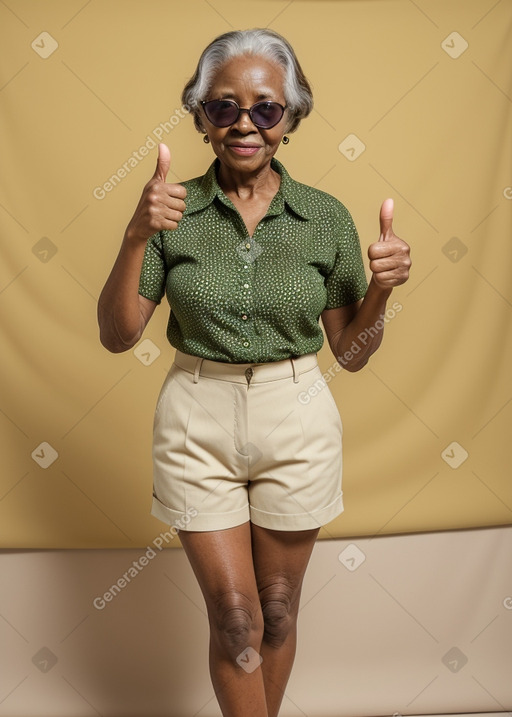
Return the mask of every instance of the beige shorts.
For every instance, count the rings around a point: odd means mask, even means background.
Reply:
[[[174,362],[163,384],[155,410],[153,449],[154,479],[152,515],[175,528],[196,531],[209,531],[225,529],[250,521],[265,528],[293,531],[317,528],[331,521],[343,511],[342,490],[342,424],[338,408],[318,366],[316,353],[270,363],[234,364],[206,360],[177,351]]]

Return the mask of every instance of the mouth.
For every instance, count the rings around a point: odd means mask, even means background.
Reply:
[[[246,156],[251,156],[255,154],[261,147],[260,145],[248,144],[244,144],[238,143],[240,144],[235,144],[227,145],[229,149],[239,155]]]

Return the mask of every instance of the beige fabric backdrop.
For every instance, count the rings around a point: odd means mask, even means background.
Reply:
[[[371,535],[512,523],[510,467],[511,379],[511,258],[512,198],[511,133],[512,3],[508,0],[349,0],[341,1],[283,0],[191,0],[187,2],[7,1],[0,3],[1,51],[0,330],[2,335],[0,413],[1,452],[0,545],[35,548],[135,547],[148,545],[167,527],[151,516],[151,426],[155,400],[174,353],[164,337],[168,306],[159,308],[138,347],[123,355],[110,355],[99,345],[95,305],[143,186],[154,171],[157,141],[165,141],[172,151],[171,182],[202,174],[213,156],[180,108],[180,93],[204,46],[217,34],[237,27],[270,26],[290,39],[314,88],[315,110],[278,155],[294,178],[334,194],[348,206],[359,229],[363,251],[378,237],[378,210],[384,197],[395,197],[395,231],[410,243],[414,262],[410,281],[392,294],[383,346],[360,374],[337,372],[327,345],[320,352],[321,367],[336,374],[329,384],[339,406],[345,429],[344,513],[320,532],[320,538]]]

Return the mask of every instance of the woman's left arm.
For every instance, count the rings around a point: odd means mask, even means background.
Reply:
[[[382,340],[386,303],[394,287],[403,284],[408,279],[411,263],[409,246],[394,234],[392,227],[393,215],[393,201],[389,199],[383,203],[380,213],[380,236],[378,241],[369,246],[368,253],[372,275],[365,298],[351,305],[326,310],[321,314],[322,321],[331,350],[340,364],[349,371],[355,372],[364,367],[372,354],[376,351]]]

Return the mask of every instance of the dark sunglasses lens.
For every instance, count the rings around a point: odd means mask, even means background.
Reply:
[[[214,100],[204,104],[205,113],[209,121],[214,125],[218,127],[226,127],[232,124],[236,121],[238,114],[238,108],[236,104],[230,101]]]
[[[277,103],[273,102],[261,102],[253,106],[251,113],[254,124],[262,128],[270,128],[276,125],[282,118],[284,111],[283,107]]]

